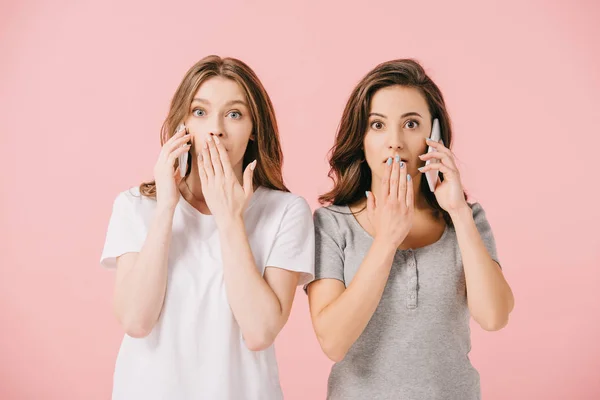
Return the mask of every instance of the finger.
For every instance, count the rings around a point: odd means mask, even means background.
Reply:
[[[431,160],[440,161],[450,168],[453,169],[457,169],[453,154],[451,153],[445,153],[438,151],[432,151],[434,152],[427,153],[419,156],[420,160],[426,161]]]
[[[163,146],[166,150],[169,153],[175,149],[184,145],[191,140],[191,134],[186,134],[182,136],[176,139],[177,140],[170,141]]]
[[[232,167],[226,150],[223,144],[218,137],[214,136],[214,140],[221,162],[223,170],[225,176],[232,176],[234,175]]]
[[[188,129],[184,127],[183,129],[176,130],[176,132],[163,144],[169,144],[187,134],[188,134],[187,130]]]
[[[396,199],[398,198],[398,190],[400,175],[400,157],[396,156],[393,162],[390,178],[389,198]]]
[[[451,152],[443,143],[441,138],[439,142],[434,141],[428,138],[427,137],[426,142],[427,145],[432,147],[433,148],[437,151],[445,153],[451,153]]]
[[[211,156],[208,148],[208,144],[209,143],[205,142],[203,144],[201,153],[202,157],[202,162],[208,179],[209,179],[214,176],[214,173],[213,164],[211,160]]]
[[[404,199],[406,195],[407,185],[407,169],[405,163],[401,161],[400,164],[400,173],[398,189],[397,196],[398,199]]]
[[[251,196],[253,192],[253,174],[258,160],[254,160],[252,163],[248,164],[248,165],[245,170],[243,176],[243,188],[247,198]]]
[[[367,198],[367,214],[370,216],[374,215],[376,205],[375,202],[375,197],[370,191],[366,191],[365,193]]]
[[[181,178],[179,171],[180,171],[180,170],[179,166],[177,166],[174,171],[174,176],[176,183],[177,183],[181,180],[177,178]]]
[[[414,185],[412,179],[412,178],[408,173],[407,175],[407,179],[406,200],[406,204],[409,211],[409,213],[414,211]]]
[[[418,169],[421,173],[425,173],[432,170],[437,170],[441,172],[446,176],[450,175],[454,172],[455,172],[445,165],[441,163],[431,163],[427,165]]]
[[[202,154],[198,154],[197,160],[199,177],[201,181],[202,187],[204,188],[208,178],[204,163]]]
[[[190,150],[191,144],[188,144],[183,146],[179,147],[173,151],[168,155],[168,161],[170,165],[174,165],[176,159],[181,155]]]
[[[383,175],[381,182],[381,185],[379,197],[381,199],[385,199],[388,197],[390,188],[390,177],[392,169],[393,160],[390,156],[387,161],[385,167]]]
[[[209,150],[213,168],[215,177],[223,177],[223,169],[220,157],[214,140],[210,135],[207,139],[208,145]]]

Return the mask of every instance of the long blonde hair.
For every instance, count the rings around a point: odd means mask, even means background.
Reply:
[[[195,94],[203,82],[210,78],[218,76],[230,79],[238,83],[245,93],[251,113],[254,140],[250,140],[243,158],[243,168],[256,159],[257,163],[253,176],[253,183],[255,187],[262,186],[276,190],[289,191],[283,182],[282,169],[283,157],[274,109],[271,101],[261,82],[251,68],[241,61],[234,58],[222,58],[213,54],[199,61],[188,70],[176,91],[171,101],[170,109],[161,129],[161,146],[173,136],[176,128],[186,117],[190,109],[191,103]],[[146,197],[156,197],[156,186],[155,181],[141,183],[139,192]]]

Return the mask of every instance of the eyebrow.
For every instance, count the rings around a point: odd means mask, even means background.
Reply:
[[[402,115],[401,114],[401,118],[404,118],[410,116],[417,116],[423,118],[419,113],[415,112],[409,112]],[[369,117],[374,116],[378,116],[382,118],[386,118],[388,117],[384,115],[379,113],[371,113],[370,112]]]
[[[245,106],[248,107],[248,106],[245,101],[239,100],[233,100],[226,103],[225,106],[230,106],[236,104],[240,104]],[[211,103],[207,100],[202,98],[194,98],[192,101],[192,103],[197,102],[202,103],[209,104]]]

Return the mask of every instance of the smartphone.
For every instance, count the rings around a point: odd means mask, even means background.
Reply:
[[[188,151],[179,156],[178,160],[179,164],[179,168],[181,177],[183,178],[187,175],[188,169],[189,151]],[[181,123],[177,128],[175,133],[178,133],[187,128],[184,123]]]
[[[439,181],[439,170],[432,170],[425,173],[428,184],[431,192],[434,192],[437,185]],[[437,142],[441,142],[443,145],[443,141],[441,141],[441,132],[439,122],[437,118],[433,120],[432,129],[430,136],[430,140]],[[432,147],[428,146],[427,154],[436,150]],[[427,160],[425,165],[429,165],[432,160]],[[439,162],[434,160],[433,162]]]

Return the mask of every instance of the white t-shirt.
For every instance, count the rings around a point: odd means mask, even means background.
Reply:
[[[159,320],[148,337],[138,339],[125,335],[117,359],[114,375],[113,400],[166,400],[193,399],[226,400],[282,399],[275,353],[273,345],[264,351],[253,352],[246,347],[239,327],[230,308],[226,294],[218,232],[213,216],[203,215],[181,197],[174,216],[168,263],[168,280],[165,300]],[[246,230],[257,267],[262,275],[266,266],[273,266],[301,273],[299,285],[310,282],[314,274],[314,230],[311,210],[303,198],[293,194],[260,187],[254,192],[244,216]],[[140,195],[136,188],[120,194],[115,200],[100,264],[109,267],[116,267],[116,258],[124,253],[140,251],[153,217],[157,201]]]

